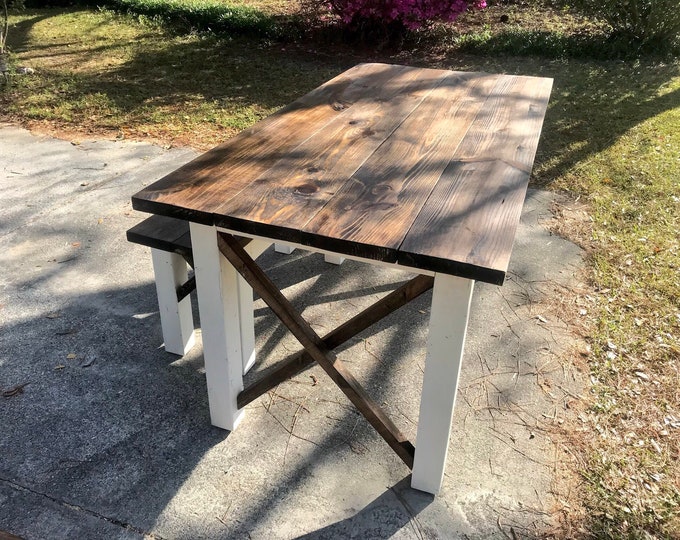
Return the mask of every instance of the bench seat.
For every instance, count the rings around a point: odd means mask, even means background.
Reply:
[[[169,217],[153,215],[128,230],[126,234],[128,241],[151,248],[157,295],[165,348],[169,352],[180,355],[186,354],[191,348],[195,341],[194,322],[189,294],[195,289],[195,277],[189,278],[188,266],[193,267],[193,257],[190,234],[190,227],[187,221]]]
[[[194,323],[189,294],[196,288],[194,276],[189,277],[188,266],[194,268],[189,221],[158,215],[152,215],[128,230],[126,236],[128,241],[151,248],[161,323],[166,351],[180,355],[186,354],[193,345],[195,340]],[[255,256],[263,250],[263,246],[253,246],[250,238],[236,237],[241,245]],[[276,251],[282,253],[291,253],[294,248],[283,244],[275,244]],[[335,264],[341,264],[344,258],[326,254],[325,261]]]
[[[187,221],[175,218],[157,215],[153,215],[147,218],[127,231],[127,239],[128,241],[163,251],[175,253],[192,260],[192,251],[189,226]]]

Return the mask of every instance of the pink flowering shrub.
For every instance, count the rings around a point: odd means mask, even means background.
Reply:
[[[395,23],[411,30],[426,26],[437,21],[450,22],[454,20],[470,7],[482,8],[486,6],[485,0],[330,0],[328,6],[342,21],[347,26],[353,26],[365,21],[380,21],[384,24],[389,25]]]

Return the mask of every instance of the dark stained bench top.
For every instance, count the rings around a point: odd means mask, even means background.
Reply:
[[[189,227],[189,223],[185,220],[156,215],[148,218],[137,224],[127,231],[127,237],[128,241],[164,251],[173,252],[184,255],[191,255],[192,251]]]
[[[437,70],[380,64],[360,64],[328,82],[240,134],[189,163],[133,196],[135,209],[359,257],[373,259],[495,283],[503,283],[551,89],[552,79]]]

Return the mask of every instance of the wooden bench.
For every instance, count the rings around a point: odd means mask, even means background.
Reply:
[[[128,241],[146,246],[151,248],[163,337],[166,351],[183,356],[190,350],[195,341],[193,317],[189,294],[195,289],[195,277],[189,278],[188,266],[193,267],[193,255],[190,236],[189,223],[183,220],[157,215],[153,215],[126,231]]]
[[[189,221],[158,215],[153,215],[126,231],[127,240],[151,248],[161,323],[166,351],[180,355],[186,354],[191,348],[195,341],[194,324],[189,294],[196,288],[195,276],[189,277],[188,267],[194,267]],[[289,254],[295,249],[285,244],[275,244],[275,250],[280,253]],[[341,264],[345,259],[328,253],[324,259],[331,264]],[[250,243],[250,239],[238,236],[240,244],[244,247]]]

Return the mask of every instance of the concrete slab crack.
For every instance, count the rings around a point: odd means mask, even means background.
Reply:
[[[417,512],[415,512],[404,498],[393,486],[389,488],[406,511],[410,517],[409,522],[417,537],[421,540],[425,540],[425,535],[421,524],[417,516]]]
[[[70,503],[64,500],[28,487],[8,479],[0,477],[0,481],[12,489],[19,491],[26,492],[41,497],[43,497],[67,509],[83,512],[93,517],[132,532],[142,535],[146,538],[153,540],[165,540],[162,536],[146,531],[131,524],[115,518],[103,515],[93,510],[88,509],[76,504]]]

